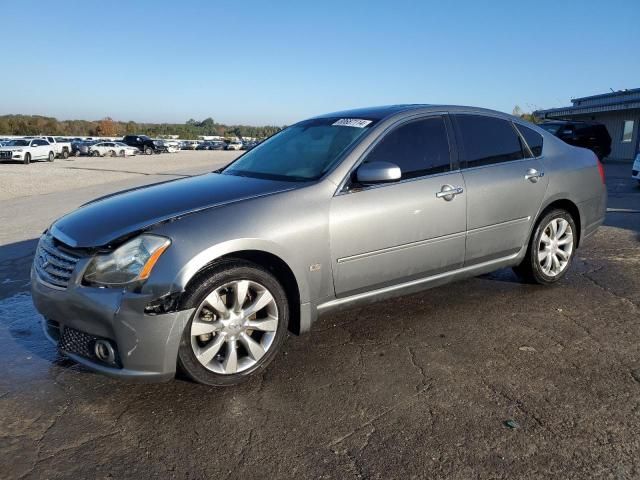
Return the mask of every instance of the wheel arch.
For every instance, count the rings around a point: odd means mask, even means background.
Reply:
[[[264,268],[273,274],[283,287],[287,296],[290,312],[288,330],[297,335],[302,334],[301,317],[301,284],[290,265],[278,255],[270,251],[258,249],[243,249],[227,252],[222,254],[202,265],[185,279],[183,291],[187,289],[189,285],[196,281],[210,269],[223,262],[231,260],[243,260],[248,261]]]
[[[567,211],[572,217],[576,225],[577,232],[576,247],[579,247],[582,235],[582,223],[580,211],[576,203],[565,197],[552,199],[541,208],[533,225],[530,235],[532,234],[541,218],[542,218],[550,211],[554,209],[561,209]]]

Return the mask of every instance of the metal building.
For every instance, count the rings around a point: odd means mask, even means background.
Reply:
[[[611,152],[608,158],[614,160],[632,161],[639,150],[640,137],[639,133],[640,117],[640,88],[636,88],[580,98],[572,99],[572,106],[537,111],[533,113],[537,118],[550,120],[565,119],[587,121],[597,121],[605,125],[612,139]]]

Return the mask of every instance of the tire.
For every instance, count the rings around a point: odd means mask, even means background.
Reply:
[[[93,150],[92,152],[91,150],[91,156],[94,157],[99,157],[100,155],[100,154],[97,150]]]
[[[119,156],[121,157],[125,157],[125,150],[120,150],[119,152]]]
[[[49,152],[47,160],[49,161],[47,162],[53,162],[55,158],[55,153],[51,151],[52,152]]]
[[[144,152],[147,155],[152,155],[154,150],[149,147],[145,147]]]
[[[23,164],[28,165],[30,164],[31,160],[31,155],[30,153],[26,153],[23,160]]]
[[[69,158],[69,151],[66,149],[64,149],[62,153],[62,158],[66,160],[67,159]]]
[[[79,157],[81,154],[82,153],[78,150],[77,149],[74,153],[75,158],[76,157]]]
[[[178,355],[178,367],[195,382],[215,386],[237,385],[265,368],[273,360],[287,335],[289,309],[286,295],[282,286],[270,272],[258,265],[241,260],[221,262],[204,272],[188,287],[182,302],[183,308],[195,308],[194,312],[186,326],[181,339]],[[246,291],[247,295],[239,307],[234,308],[232,300],[238,291]],[[193,334],[194,321],[203,328],[212,328],[203,335]],[[216,299],[217,310],[205,302],[206,298]],[[251,311],[254,306],[257,312],[245,319],[244,315]],[[216,323],[220,325],[214,330],[208,323]],[[241,284],[245,285],[244,289],[235,288]],[[274,314],[277,319],[275,325],[273,319]],[[230,354],[234,345],[234,354]],[[253,323],[247,327],[247,322]]]
[[[513,269],[525,282],[550,285],[560,280],[568,271],[575,254],[578,231],[573,218],[567,211],[560,209],[555,209],[545,214],[537,223],[529,243],[526,255],[521,264]],[[556,225],[555,236],[553,231],[552,222]],[[543,237],[548,238],[546,242]],[[565,226],[564,231],[561,226]]]
[[[110,157],[114,157],[116,156],[116,152],[114,150],[110,150],[108,153]]]

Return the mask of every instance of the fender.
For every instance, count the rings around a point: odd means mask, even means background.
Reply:
[[[301,303],[306,303],[310,301],[310,293],[309,289],[310,281],[308,268],[300,264],[291,253],[286,251],[282,246],[272,241],[256,238],[241,238],[219,243],[207,248],[191,258],[179,272],[174,280],[174,291],[183,291],[193,277],[206,266],[217,259],[235,252],[250,250],[261,251],[278,257],[291,269],[297,282]]]

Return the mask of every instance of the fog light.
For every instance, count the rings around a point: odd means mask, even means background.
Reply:
[[[94,352],[99,361],[110,364],[115,364],[115,352],[109,341],[103,340],[96,340],[94,347]]]

